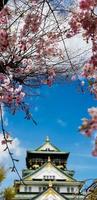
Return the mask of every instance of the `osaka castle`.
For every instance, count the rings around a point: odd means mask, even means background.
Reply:
[[[74,171],[72,170],[68,170],[66,165],[69,156],[69,152],[62,151],[55,146],[51,143],[48,137],[47,137],[43,145],[33,151],[31,150],[27,151],[26,156],[26,169],[22,169],[22,181],[16,180],[14,181],[14,185],[16,190],[16,194],[14,198],[14,200],[80,200],[84,199],[84,195],[80,192],[84,184],[84,181],[79,181],[74,178]]]

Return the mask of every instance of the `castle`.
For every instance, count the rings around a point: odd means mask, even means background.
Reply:
[[[22,179],[23,181],[16,180],[14,181],[14,185],[16,190],[16,194],[14,200],[83,200],[84,198],[83,194],[80,192],[82,187],[83,187],[84,181],[79,181],[74,178],[74,171],[72,170],[68,170],[66,165],[69,156],[69,152],[64,152],[59,149],[51,143],[48,137],[47,137],[44,144],[38,148],[33,151],[31,150],[26,152],[26,166],[27,168],[22,170]]]

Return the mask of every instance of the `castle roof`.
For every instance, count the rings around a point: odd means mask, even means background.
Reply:
[[[42,200],[40,199],[44,200],[46,199],[49,200],[47,199],[52,200],[54,199],[59,200],[69,200],[69,199],[61,194],[53,188],[51,187],[48,188],[48,189],[44,191],[40,194],[30,200],[35,200],[33,199],[38,200]]]
[[[52,144],[48,136],[47,136],[45,141],[44,144],[43,144],[39,147],[34,150],[35,151],[31,150],[26,151],[29,153],[38,154],[38,153],[40,154],[44,153],[43,154],[51,153],[52,155],[52,153],[57,154],[69,154],[69,152],[62,151],[54,145]]]
[[[30,173],[26,176],[25,175],[24,180],[32,180],[39,179],[39,178],[43,180],[45,176],[46,179],[46,176],[51,176],[55,177],[55,180],[61,179],[61,180],[73,182],[71,181],[77,181],[65,171],[64,171],[58,168],[49,161],[34,171]]]

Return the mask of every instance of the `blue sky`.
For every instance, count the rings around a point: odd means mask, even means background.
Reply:
[[[32,113],[34,118],[37,122],[37,126],[33,124],[33,122],[24,119],[24,114],[19,112],[14,116],[10,116],[12,115],[8,113],[5,113],[6,118],[8,119],[8,123],[6,129],[10,132],[13,137],[18,138],[19,142],[20,142],[19,147],[23,150],[19,157],[20,161],[17,165],[20,171],[25,167],[25,153],[27,149],[33,149],[41,145],[44,141],[47,135],[50,137],[52,143],[61,149],[65,151],[70,152],[70,156],[68,160],[68,168],[75,171],[75,178],[82,180],[89,178],[97,178],[97,158],[91,156],[91,151],[93,147],[93,138],[88,138],[84,136],[78,132],[78,127],[81,123],[81,118],[88,116],[87,111],[88,107],[92,106],[97,105],[96,100],[85,90],[84,94],[80,91],[79,82],[75,81],[70,83],[64,83],[61,85],[53,85],[52,87],[44,86],[36,91],[41,94],[36,97],[32,98],[30,105]],[[14,178],[19,179],[15,173],[13,177],[13,175],[9,173],[7,179],[4,185],[8,185],[9,183],[13,183]],[[6,165],[7,169],[10,165],[9,160]]]

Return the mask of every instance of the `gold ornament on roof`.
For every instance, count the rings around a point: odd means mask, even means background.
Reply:
[[[51,179],[49,182],[49,187],[53,187],[51,186],[53,185]]]
[[[48,157],[48,161],[50,164],[51,160],[50,156],[48,156]]]
[[[47,135],[45,142],[50,142],[50,140],[48,136]]]

